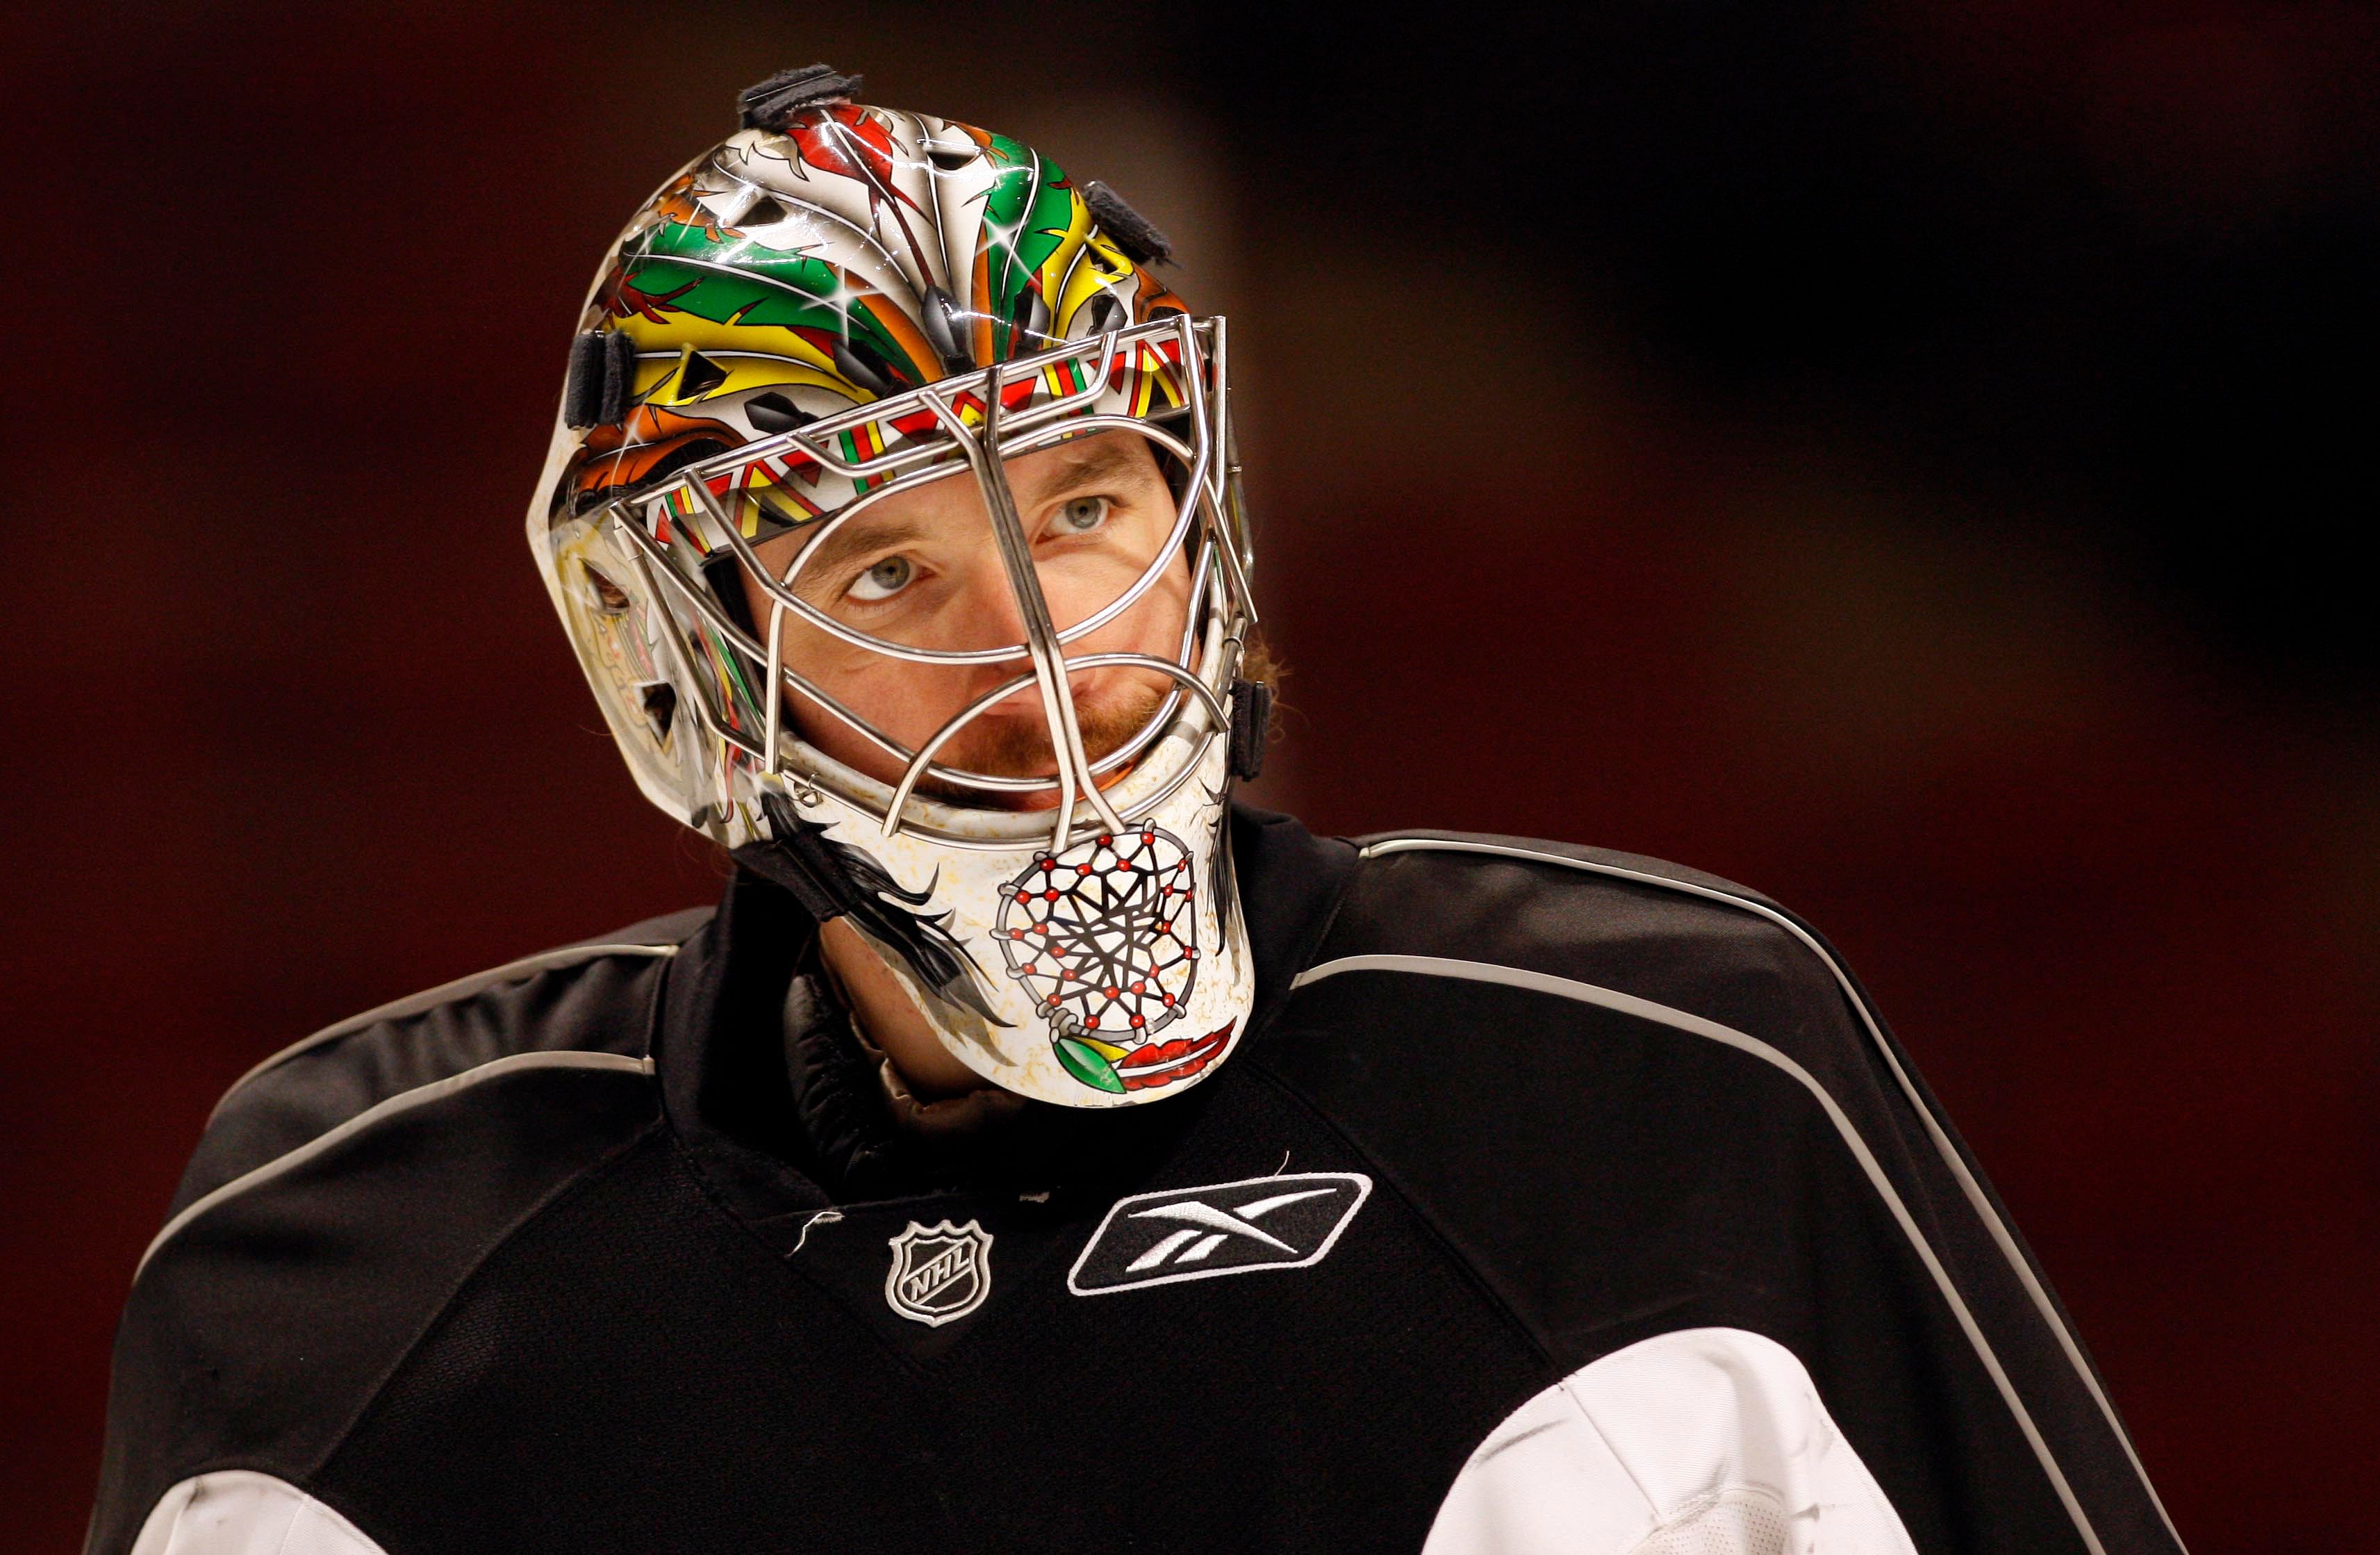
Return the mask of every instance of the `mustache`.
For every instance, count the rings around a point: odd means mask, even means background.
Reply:
[[[1044,779],[1055,775],[1057,761],[1051,733],[1044,718],[1033,717],[993,721],[979,720],[964,730],[938,754],[937,763],[990,776]],[[1076,698],[1075,712],[1087,756],[1093,764],[1116,751],[1148,723],[1166,699],[1167,691],[1141,681],[1123,683],[1103,695]],[[961,804],[999,803],[999,797],[927,774],[917,789]]]

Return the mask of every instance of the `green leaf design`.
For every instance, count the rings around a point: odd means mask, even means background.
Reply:
[[[1124,1093],[1125,1087],[1110,1063],[1095,1051],[1077,1039],[1062,1036],[1053,1039],[1061,1062],[1074,1077],[1098,1089],[1117,1094]]]
[[[828,335],[845,336],[869,347],[914,383],[929,382],[933,375],[915,361],[902,342],[881,327],[864,307],[840,308],[824,299],[844,288],[840,271],[820,261],[799,259],[740,262],[736,272],[715,271],[649,254],[630,257],[625,262],[627,274],[638,289],[650,296],[671,296],[667,308],[717,323],[756,328],[809,329]]]
[[[1062,169],[1019,143],[993,135],[990,161],[1002,168],[984,198],[983,217],[988,242],[987,274],[990,291],[987,310],[993,317],[993,355],[1003,359],[1017,353],[1012,332],[1025,294],[1039,266],[1048,260],[1067,229],[1077,195]]]

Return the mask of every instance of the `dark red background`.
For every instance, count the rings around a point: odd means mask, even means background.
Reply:
[[[0,1543],[56,1549],[78,1539],[94,1471],[112,1321],[212,1099],[255,1058],[360,1006],[711,893],[704,856],[634,795],[549,613],[519,533],[578,296],[611,229],[674,166],[727,128],[735,87],[812,56],[868,71],[876,98],[999,126],[1129,193],[1182,238],[1181,290],[1232,316],[1271,628],[1293,672],[1271,799],[1341,832],[1417,824],[1551,835],[1666,856],[1756,885],[1814,917],[1859,966],[2001,1188],[2092,1345],[2184,1537],[2201,1550],[2357,1548],[2380,1408],[2380,1158],[2373,1122],[2380,824],[2367,576],[2342,547],[2372,492],[2376,30],[2368,12],[2328,6],[2080,7],[1998,1],[1978,6],[1612,5],[1555,26],[1510,18],[1433,32],[1356,18],[890,6],[815,18],[777,6],[84,6],[5,21],[14,199],[0,394],[9,432],[5,853],[6,1177]]]

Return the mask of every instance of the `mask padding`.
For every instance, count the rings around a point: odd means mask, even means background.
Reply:
[[[578,431],[598,425],[603,377],[604,332],[589,332],[575,335],[571,343],[568,371],[565,383],[563,416],[565,426]]]
[[[1111,187],[1096,179],[1084,184],[1081,194],[1108,238],[1126,255],[1140,263],[1172,263],[1173,247],[1162,232],[1124,200]]]
[[[863,78],[857,75],[844,76],[827,64],[818,63],[783,70],[746,89],[737,97],[741,126],[783,133],[791,118],[808,109],[848,103],[863,87]]]

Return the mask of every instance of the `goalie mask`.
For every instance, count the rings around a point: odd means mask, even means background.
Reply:
[[[645,795],[828,917],[844,917],[886,960],[955,1057],[999,1087],[1047,1101],[1091,1108],[1160,1099],[1212,1073],[1241,1036],[1254,988],[1226,836],[1228,789],[1260,755],[1267,689],[1236,678],[1250,627],[1249,550],[1229,430],[1224,321],[1196,318],[1151,272],[1164,239],[1101,185],[1080,185],[1021,143],[954,122],[852,103],[858,81],[813,66],[746,92],[744,128],[664,185],[606,256],[574,343],[564,406],[528,527],[538,563],[616,740]],[[1118,501],[1093,488],[1103,470],[1139,493]]]

